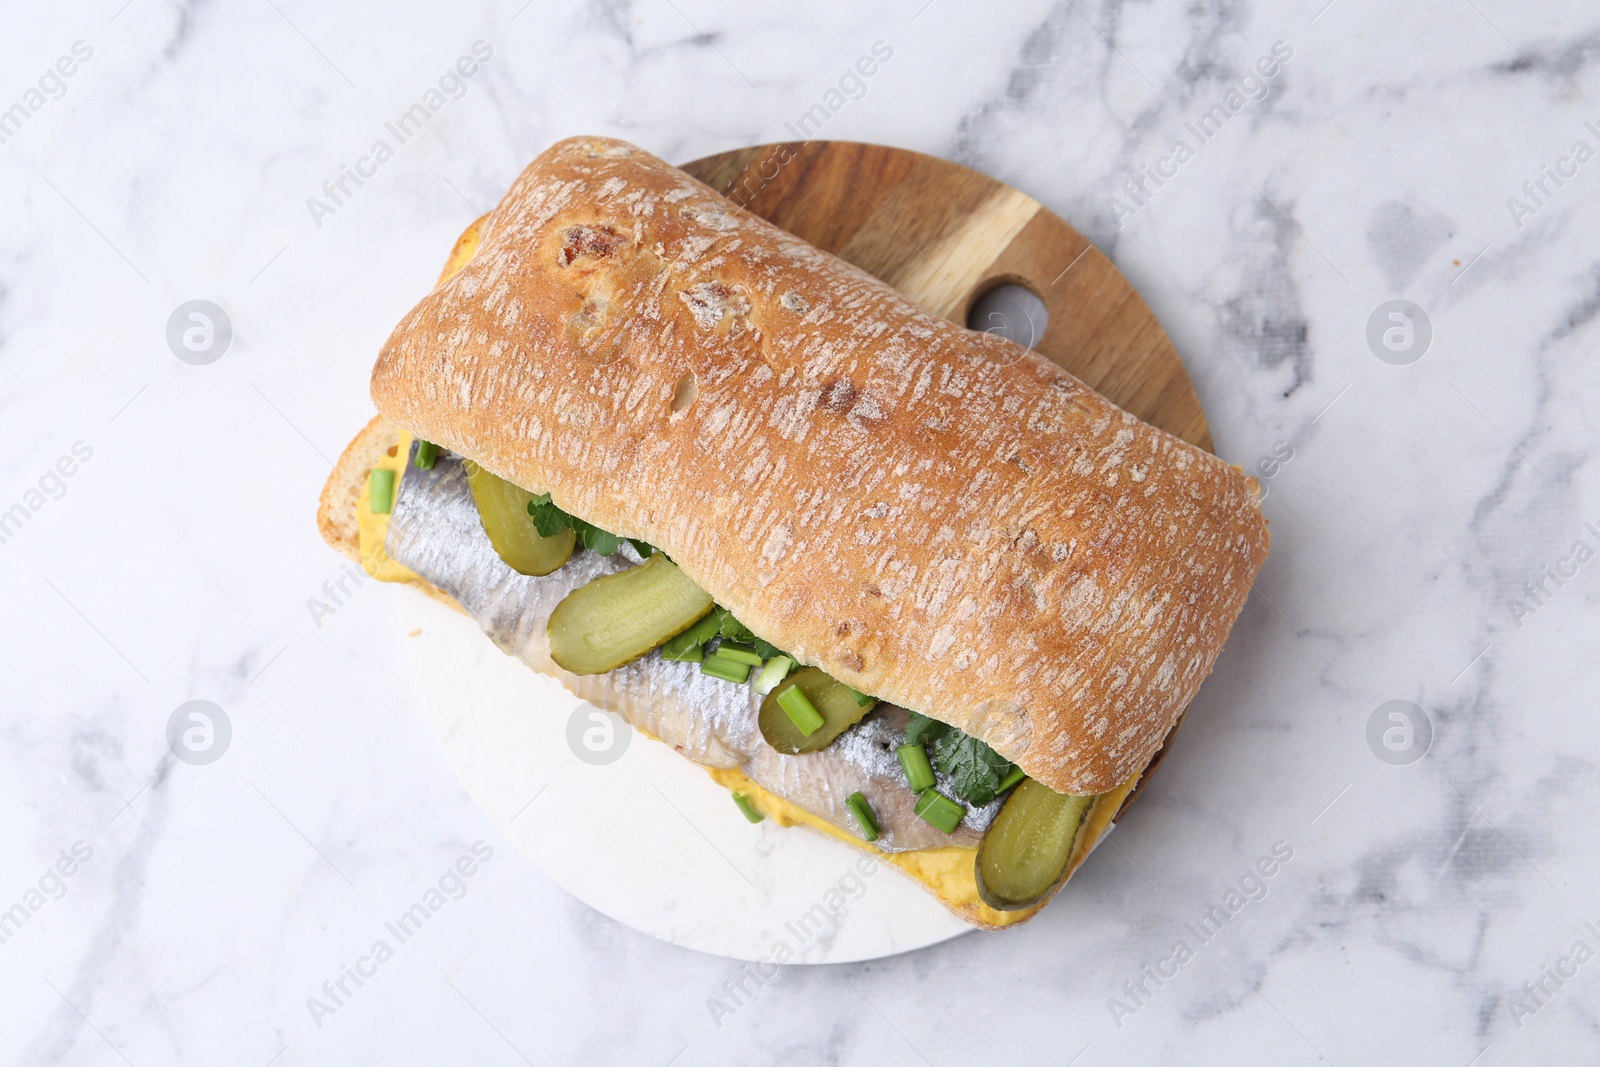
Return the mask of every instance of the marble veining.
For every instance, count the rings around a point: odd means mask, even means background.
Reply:
[[[0,248],[0,635],[0,1058],[17,1064],[700,1063],[1580,1063],[1600,1050],[1600,777],[1594,641],[1600,606],[1600,477],[1595,468],[1600,218],[1600,16],[1581,3],[1202,0],[768,5],[610,0],[381,6],[108,1],[18,9],[1,39],[0,133],[6,232]],[[975,166],[1043,201],[1110,254],[1166,325],[1197,384],[1221,455],[1262,477],[1274,548],[1237,629],[1150,790],[1059,900],[1030,926],[863,964],[783,968],[774,977],[646,938],[572,900],[501,839],[441,761],[407,674],[391,589],[352,579],[316,536],[311,509],[330,462],[370,413],[366,381],[377,346],[432,280],[453,240],[543,146],[575,132],[625,137],[673,160],[777,138],[878,41],[893,57],[822,125],[821,136],[901,144]],[[325,1015],[306,1006],[366,954],[374,935],[480,841],[495,852],[458,898]],[[446,103],[327,214],[307,206],[431,89]],[[199,698],[224,709],[232,737],[215,763],[176,759],[167,739],[175,708]],[[167,320],[197,298],[225,309],[232,341],[215,361],[175,359]],[[1385,316],[1396,299],[1426,315],[1428,349],[1384,349]],[[1293,52],[1256,91],[1244,79],[1278,45]],[[439,79],[480,42],[491,55],[471,77]],[[1389,701],[1407,701],[1424,718],[1368,721]],[[1219,103],[1229,111],[1203,141],[1188,128]],[[1382,739],[1430,736],[1424,756]]]

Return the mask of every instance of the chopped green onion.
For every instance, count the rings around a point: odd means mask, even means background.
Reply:
[[[739,662],[724,658],[715,653],[705,658],[701,665],[701,672],[706,675],[732,682],[742,684],[748,680],[750,666]]]
[[[748,821],[753,824],[762,822],[765,817],[756,807],[746,794],[738,792],[732,792],[732,797],[735,803]]]
[[[763,662],[762,658],[752,650],[742,646],[730,644],[725,641],[717,649],[715,654],[753,667],[761,666]]]
[[[768,660],[759,675],[755,686],[757,693],[764,696],[786,677],[794,664],[794,660],[786,655],[779,655]]]
[[[793,685],[777,696],[777,703],[802,734],[809,737],[825,724],[825,720],[798,685]]]
[[[368,483],[370,512],[374,514],[388,514],[392,512],[395,484],[395,470],[375,468],[370,470]]]
[[[413,461],[415,466],[420,469],[432,469],[435,465],[439,449],[436,443],[419,439]]]
[[[702,645],[692,645],[680,652],[669,648],[670,643],[661,647],[662,658],[667,660],[696,663],[702,662],[704,658],[704,650]]]
[[[847,805],[855,816],[862,830],[863,836],[868,842],[877,840],[880,835],[879,825],[869,803],[861,792],[857,791],[851,794],[847,801]]]
[[[963,819],[965,812],[964,807],[931,788],[922,792],[914,808],[914,814],[948,834],[953,832]]]
[[[896,753],[911,789],[919,793],[935,785],[936,779],[924,747],[920,744],[905,744],[896,749]]]
[[[664,643],[662,647],[663,656],[669,659],[681,659],[685,653],[692,649],[697,649],[716,635],[718,624],[717,612],[713,610],[708,615],[686,630]],[[702,658],[697,656],[693,661],[697,662]]]
[[[1012,770],[1005,777],[1001,782],[996,791],[997,795],[1006,791],[1021,782],[1027,775],[1019,766],[1013,766]]]

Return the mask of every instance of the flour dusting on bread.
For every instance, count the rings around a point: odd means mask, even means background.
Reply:
[[[1119,409],[1045,358],[931,316],[868,274],[776,228],[651,155],[620,142],[591,138],[561,141],[533,162],[486,221],[475,258],[404,317],[373,371],[373,398],[384,416],[618,534],[654,543],[757,634],[858,688],[975,733],[1051,788],[1081,795],[1109,790],[1149,760],[1210,669],[1266,555],[1268,536],[1252,484],[1239,470]]]

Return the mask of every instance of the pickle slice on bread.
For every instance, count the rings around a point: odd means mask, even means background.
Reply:
[[[565,564],[574,550],[576,535],[572,529],[562,530],[550,537],[541,536],[529,516],[528,505],[535,495],[467,460],[464,464],[470,489],[484,529],[495,551],[506,564],[522,575],[542,576],[553,572]]]
[[[661,553],[656,553],[641,565],[596,579],[568,594],[556,607],[549,618],[548,631],[551,658],[561,667],[576,674],[598,674],[613,670],[648,652],[695,624],[713,609],[713,599]]]
[[[1059,794],[1034,779],[1025,779],[1016,787],[985,834],[976,857],[977,889],[983,902],[1000,911],[1027,909],[1045,898],[1063,878],[1078,834],[1095,797]]]

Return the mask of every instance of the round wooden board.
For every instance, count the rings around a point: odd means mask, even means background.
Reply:
[[[813,141],[753,146],[694,160],[681,168],[749,210],[882,279],[933,314],[965,325],[974,300],[1006,282],[1024,285],[1043,301],[1049,313],[1048,326],[1033,348],[1138,417],[1210,451],[1210,433],[1195,390],[1166,332],[1127,279],[1079,232],[1026,194],[964,166],[909,150],[855,142]]]

